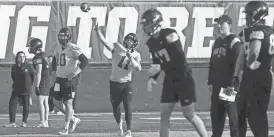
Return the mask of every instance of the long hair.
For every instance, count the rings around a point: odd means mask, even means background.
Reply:
[[[21,51],[18,51],[15,57],[15,63],[18,64],[18,58],[19,54],[23,53],[25,56],[25,52]],[[23,62],[21,63],[24,63],[26,62],[26,60]]]

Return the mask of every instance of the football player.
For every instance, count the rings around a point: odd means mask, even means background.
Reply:
[[[240,137],[245,137],[247,129],[247,119],[254,137],[268,137],[268,133],[269,131],[268,127],[267,112],[268,107],[270,98],[270,94],[272,82],[272,75],[270,71],[271,65],[271,60],[273,56],[274,50],[274,34],[273,29],[265,24],[265,18],[268,14],[268,6],[265,2],[261,1],[250,1],[245,5],[244,11],[246,19],[246,23],[247,27],[240,34],[243,39],[243,46],[237,61],[236,66],[233,83],[237,87],[239,84],[239,74],[241,70],[243,70],[242,79],[240,86],[239,98],[238,102],[238,106],[239,133]]]
[[[220,35],[215,41],[212,50],[210,61],[209,73],[208,78],[208,84],[211,94],[211,104],[210,111],[212,126],[212,133],[213,133],[212,137],[221,137],[225,126],[226,115],[228,115],[229,119],[230,133],[232,137],[239,137],[238,132],[238,124],[237,115],[236,102],[230,102],[220,99],[219,96],[221,88],[227,89],[232,87],[232,81],[234,73],[236,61],[240,51],[241,45],[240,39],[236,35],[231,32],[232,19],[227,15],[223,15],[218,18],[213,19],[217,24],[218,30]],[[228,96],[232,93],[228,92]]]
[[[73,108],[73,100],[77,86],[79,82],[79,75],[86,66],[89,61],[78,46],[70,42],[72,38],[72,34],[70,30],[65,27],[60,30],[58,34],[58,40],[60,44],[56,48],[54,54],[52,65],[52,75],[54,82],[54,96],[58,103],[54,103],[56,107],[65,114],[65,122],[64,129],[59,132],[60,135],[67,135],[70,131],[70,133],[74,131],[77,125],[80,121],[80,119],[73,116],[74,111]],[[72,121],[72,125],[69,130],[70,121]],[[78,61],[80,61],[80,65],[78,67]]]
[[[121,115],[120,104],[122,101],[125,111],[125,118],[127,126],[127,130],[124,135],[126,137],[132,137],[131,129],[132,123],[132,111],[131,104],[133,91],[132,90],[132,69],[136,69],[141,72],[141,63],[140,65],[141,58],[140,54],[135,49],[138,44],[138,39],[135,33],[131,33],[127,34],[124,39],[123,44],[117,43],[111,43],[107,42],[103,35],[99,30],[97,23],[94,28],[100,40],[103,44],[112,54],[112,72],[110,78],[110,98],[113,109],[113,114],[116,121],[118,125],[118,135],[121,136],[123,135],[123,131]]]
[[[195,89],[195,85],[191,69],[188,64],[184,53],[180,39],[177,33],[174,29],[168,28],[165,29],[161,28],[162,23],[163,19],[161,12],[156,9],[149,9],[144,12],[141,18],[141,23],[143,26],[143,31],[151,37],[147,40],[147,44],[149,51],[152,55],[153,64],[148,71],[150,77],[148,81],[147,90],[150,91],[152,90],[152,86],[157,83],[156,80],[162,70],[165,72],[165,76],[163,86],[160,109],[161,109],[160,137],[169,137],[170,121],[170,117],[176,102],[180,101],[181,105],[181,109],[186,119],[194,126],[201,137],[207,137],[208,135],[203,122],[199,117],[195,114],[194,105],[196,101]]]
[[[49,108],[48,104],[48,100],[50,88],[50,74],[48,61],[47,61],[45,53],[41,49],[43,44],[41,40],[37,38],[35,38],[31,40],[28,46],[29,48],[29,53],[33,54],[35,55],[32,60],[34,67],[36,71],[36,75],[34,83],[35,83],[35,92],[38,97],[38,102],[40,118],[40,124],[36,127],[49,127],[48,122]]]

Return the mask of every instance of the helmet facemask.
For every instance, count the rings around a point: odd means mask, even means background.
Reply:
[[[58,38],[59,43],[61,44],[63,48],[65,48],[69,42],[71,38],[69,34],[68,36],[66,33],[59,33]]]
[[[152,36],[161,26],[161,21],[158,20],[159,17],[156,18],[150,21],[145,19],[142,19],[141,25],[142,24],[143,26],[143,30],[147,35]]]
[[[28,52],[31,54],[35,54],[36,50],[32,47],[29,47]]]
[[[42,46],[43,44],[41,40],[37,38],[35,38],[31,40],[27,46],[28,48],[29,46],[28,52],[31,54],[35,54],[38,52],[36,51],[41,51]]]
[[[248,27],[252,27],[257,24],[260,23],[265,23],[265,18],[268,14],[268,8],[267,4],[261,1],[250,1],[245,7],[244,13],[246,14],[246,24]]]
[[[141,25],[143,25],[143,30],[147,35],[151,36],[157,32],[161,28],[163,19],[161,12],[156,9],[150,9],[146,11],[145,11],[142,16],[141,19],[142,19],[141,21]]]
[[[130,33],[126,35],[123,42],[123,46],[127,49],[132,51],[132,50],[136,48],[139,42],[137,37],[136,34],[132,33]]]

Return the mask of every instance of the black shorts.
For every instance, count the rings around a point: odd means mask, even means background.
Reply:
[[[40,91],[40,95],[47,96],[49,96],[50,88],[51,85],[50,84],[51,77],[49,76],[42,76],[41,80],[40,81],[39,89]]]
[[[195,82],[191,74],[184,78],[180,78],[170,77],[166,76],[164,80],[162,93],[161,98],[161,103],[174,103],[180,101],[181,105],[184,106],[190,105],[191,103],[196,102],[196,95],[195,86]]]
[[[68,80],[67,78],[63,78],[57,77],[56,79],[56,83],[60,84],[60,91],[54,91],[54,98],[57,100],[62,101],[66,101],[70,99],[73,99],[75,95],[76,90],[77,92],[77,87],[79,83],[79,76],[75,76],[75,77],[71,79],[73,80]]]
[[[130,102],[132,101],[132,83],[131,81],[123,83],[121,83],[113,81],[110,80],[110,99],[111,103],[115,103],[119,104],[123,101]]]

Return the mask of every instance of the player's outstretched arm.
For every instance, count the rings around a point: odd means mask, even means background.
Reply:
[[[104,46],[110,51],[112,52],[113,50],[114,45],[111,43],[107,42],[107,41],[99,29],[98,24],[97,22],[94,28],[94,30],[95,30],[97,35],[99,38],[99,39]]]

